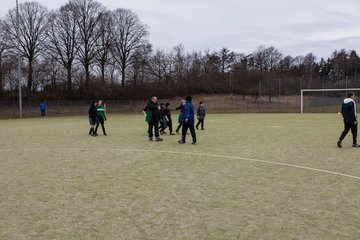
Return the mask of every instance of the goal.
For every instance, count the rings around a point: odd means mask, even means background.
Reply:
[[[312,113],[319,112],[328,113],[333,112],[337,112],[340,110],[340,106],[343,100],[349,92],[354,92],[356,96],[360,96],[360,88],[348,88],[346,89],[302,89],[301,92],[300,113],[303,114],[305,110]]]

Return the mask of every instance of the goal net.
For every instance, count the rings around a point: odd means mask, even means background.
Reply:
[[[351,92],[355,93],[355,100],[358,104],[360,93],[360,88],[350,88],[346,89],[301,89],[301,97],[300,110],[301,114],[304,113],[336,113],[341,110],[341,106],[343,99],[347,97],[347,94]]]

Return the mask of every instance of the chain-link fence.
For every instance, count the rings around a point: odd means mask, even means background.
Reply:
[[[199,101],[203,101],[207,113],[300,113],[300,96],[293,96],[271,97],[273,98],[265,97],[256,98],[248,96],[244,97],[240,96],[195,96],[193,102],[197,108]],[[86,115],[92,102],[83,100],[81,101],[47,101],[46,116],[51,117],[59,116]],[[338,112],[341,107],[342,98],[325,98],[309,96],[304,98],[304,113],[325,113]],[[146,100],[105,100],[107,113],[141,113],[147,102]],[[15,118],[19,117],[19,106],[17,101],[0,101],[0,118]],[[27,118],[34,117],[40,117],[40,101],[23,101],[23,117]],[[172,110],[178,107],[182,98],[160,99],[158,103],[162,103],[170,102]]]
[[[203,101],[207,112],[209,113],[213,112],[256,113],[297,113],[300,109],[300,96],[294,96],[272,97],[271,99],[268,97],[263,97],[257,98],[246,96],[221,96],[195,96],[193,99],[194,106],[197,107],[199,101]],[[68,101],[62,100],[60,101],[46,101],[47,107],[46,112],[46,116],[58,116],[81,115],[86,115],[92,102],[83,100],[79,101]],[[105,100],[107,113],[140,113],[145,106],[147,102],[146,100]],[[18,101],[0,101],[0,114],[1,118],[17,118],[19,115],[19,110]],[[34,117],[40,117],[40,101],[23,101],[23,117],[27,118]],[[174,109],[180,105],[181,97],[177,98],[169,99],[159,99],[159,103],[163,102],[164,103],[168,102],[171,104],[171,108]]]
[[[244,97],[239,95],[233,96],[220,96],[208,95],[206,96],[195,96],[193,99],[194,107],[198,106],[199,101],[203,101],[207,112],[210,113],[300,113],[300,96],[263,97],[257,98],[248,96]],[[46,116],[59,116],[82,115],[86,115],[91,104],[91,101],[67,101],[64,100],[60,101],[46,101],[47,107]],[[304,113],[325,113],[338,112],[341,107],[342,98],[336,97],[320,97],[308,96],[304,98]],[[107,113],[141,113],[147,102],[146,100],[105,100]],[[17,101],[0,101],[0,118],[17,118],[19,115],[19,107]],[[40,117],[40,112],[39,101],[23,101],[23,117],[27,118],[34,117]],[[163,103],[170,102],[172,110],[180,105],[181,97],[170,99],[159,99],[159,103]]]

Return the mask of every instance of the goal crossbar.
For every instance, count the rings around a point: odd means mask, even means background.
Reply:
[[[332,92],[337,91],[360,91],[360,88],[348,88],[344,89],[302,89],[301,92],[301,114],[303,114],[303,107],[304,109],[303,100],[303,96],[304,92],[323,92],[334,91]]]

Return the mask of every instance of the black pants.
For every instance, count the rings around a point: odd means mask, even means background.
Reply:
[[[106,135],[106,133],[104,125],[104,120],[105,119],[101,118],[97,121],[95,129],[94,134],[97,134],[97,129],[98,131],[99,124],[101,124],[102,130],[104,135]]]
[[[198,123],[197,123],[196,127],[197,129],[200,123],[201,125],[201,129],[204,129],[204,119],[198,119]]]
[[[180,139],[184,142],[185,142],[187,130],[189,129],[190,130],[193,142],[196,143],[196,136],[194,124],[183,123],[182,134],[182,139]]]
[[[164,121],[162,120],[160,120],[159,125],[160,123],[159,130],[160,131],[161,131],[165,130],[164,125]]]
[[[183,125],[183,123],[179,123],[178,128],[177,126],[176,132],[178,132]]]
[[[96,118],[94,117],[89,117],[89,119],[90,129],[89,134],[93,134],[95,129],[94,128],[94,127],[96,123]]]
[[[168,122],[166,122],[166,128],[164,125],[164,121],[160,121],[160,125],[159,130],[161,132],[165,130],[168,126]]]
[[[172,120],[170,117],[169,120],[167,123],[167,127],[169,128],[170,134],[173,132],[172,124]]]
[[[152,122],[152,124],[150,121],[149,126],[149,131],[148,129],[149,134],[149,138],[153,138],[153,128],[155,128],[155,137],[158,138],[159,138],[159,124],[157,121],[156,123]]]
[[[344,126],[344,130],[341,135],[339,139],[341,141],[343,140],[348,133],[351,128],[351,130],[353,138],[353,144],[357,144],[357,124],[350,123],[349,125],[349,123],[345,123]]]
[[[166,127],[164,127],[164,122],[160,122],[160,126],[159,130],[162,131],[163,131],[167,128],[169,128],[170,134],[171,134],[173,130],[172,127],[172,120],[173,119],[169,118],[169,121],[166,122]]]

